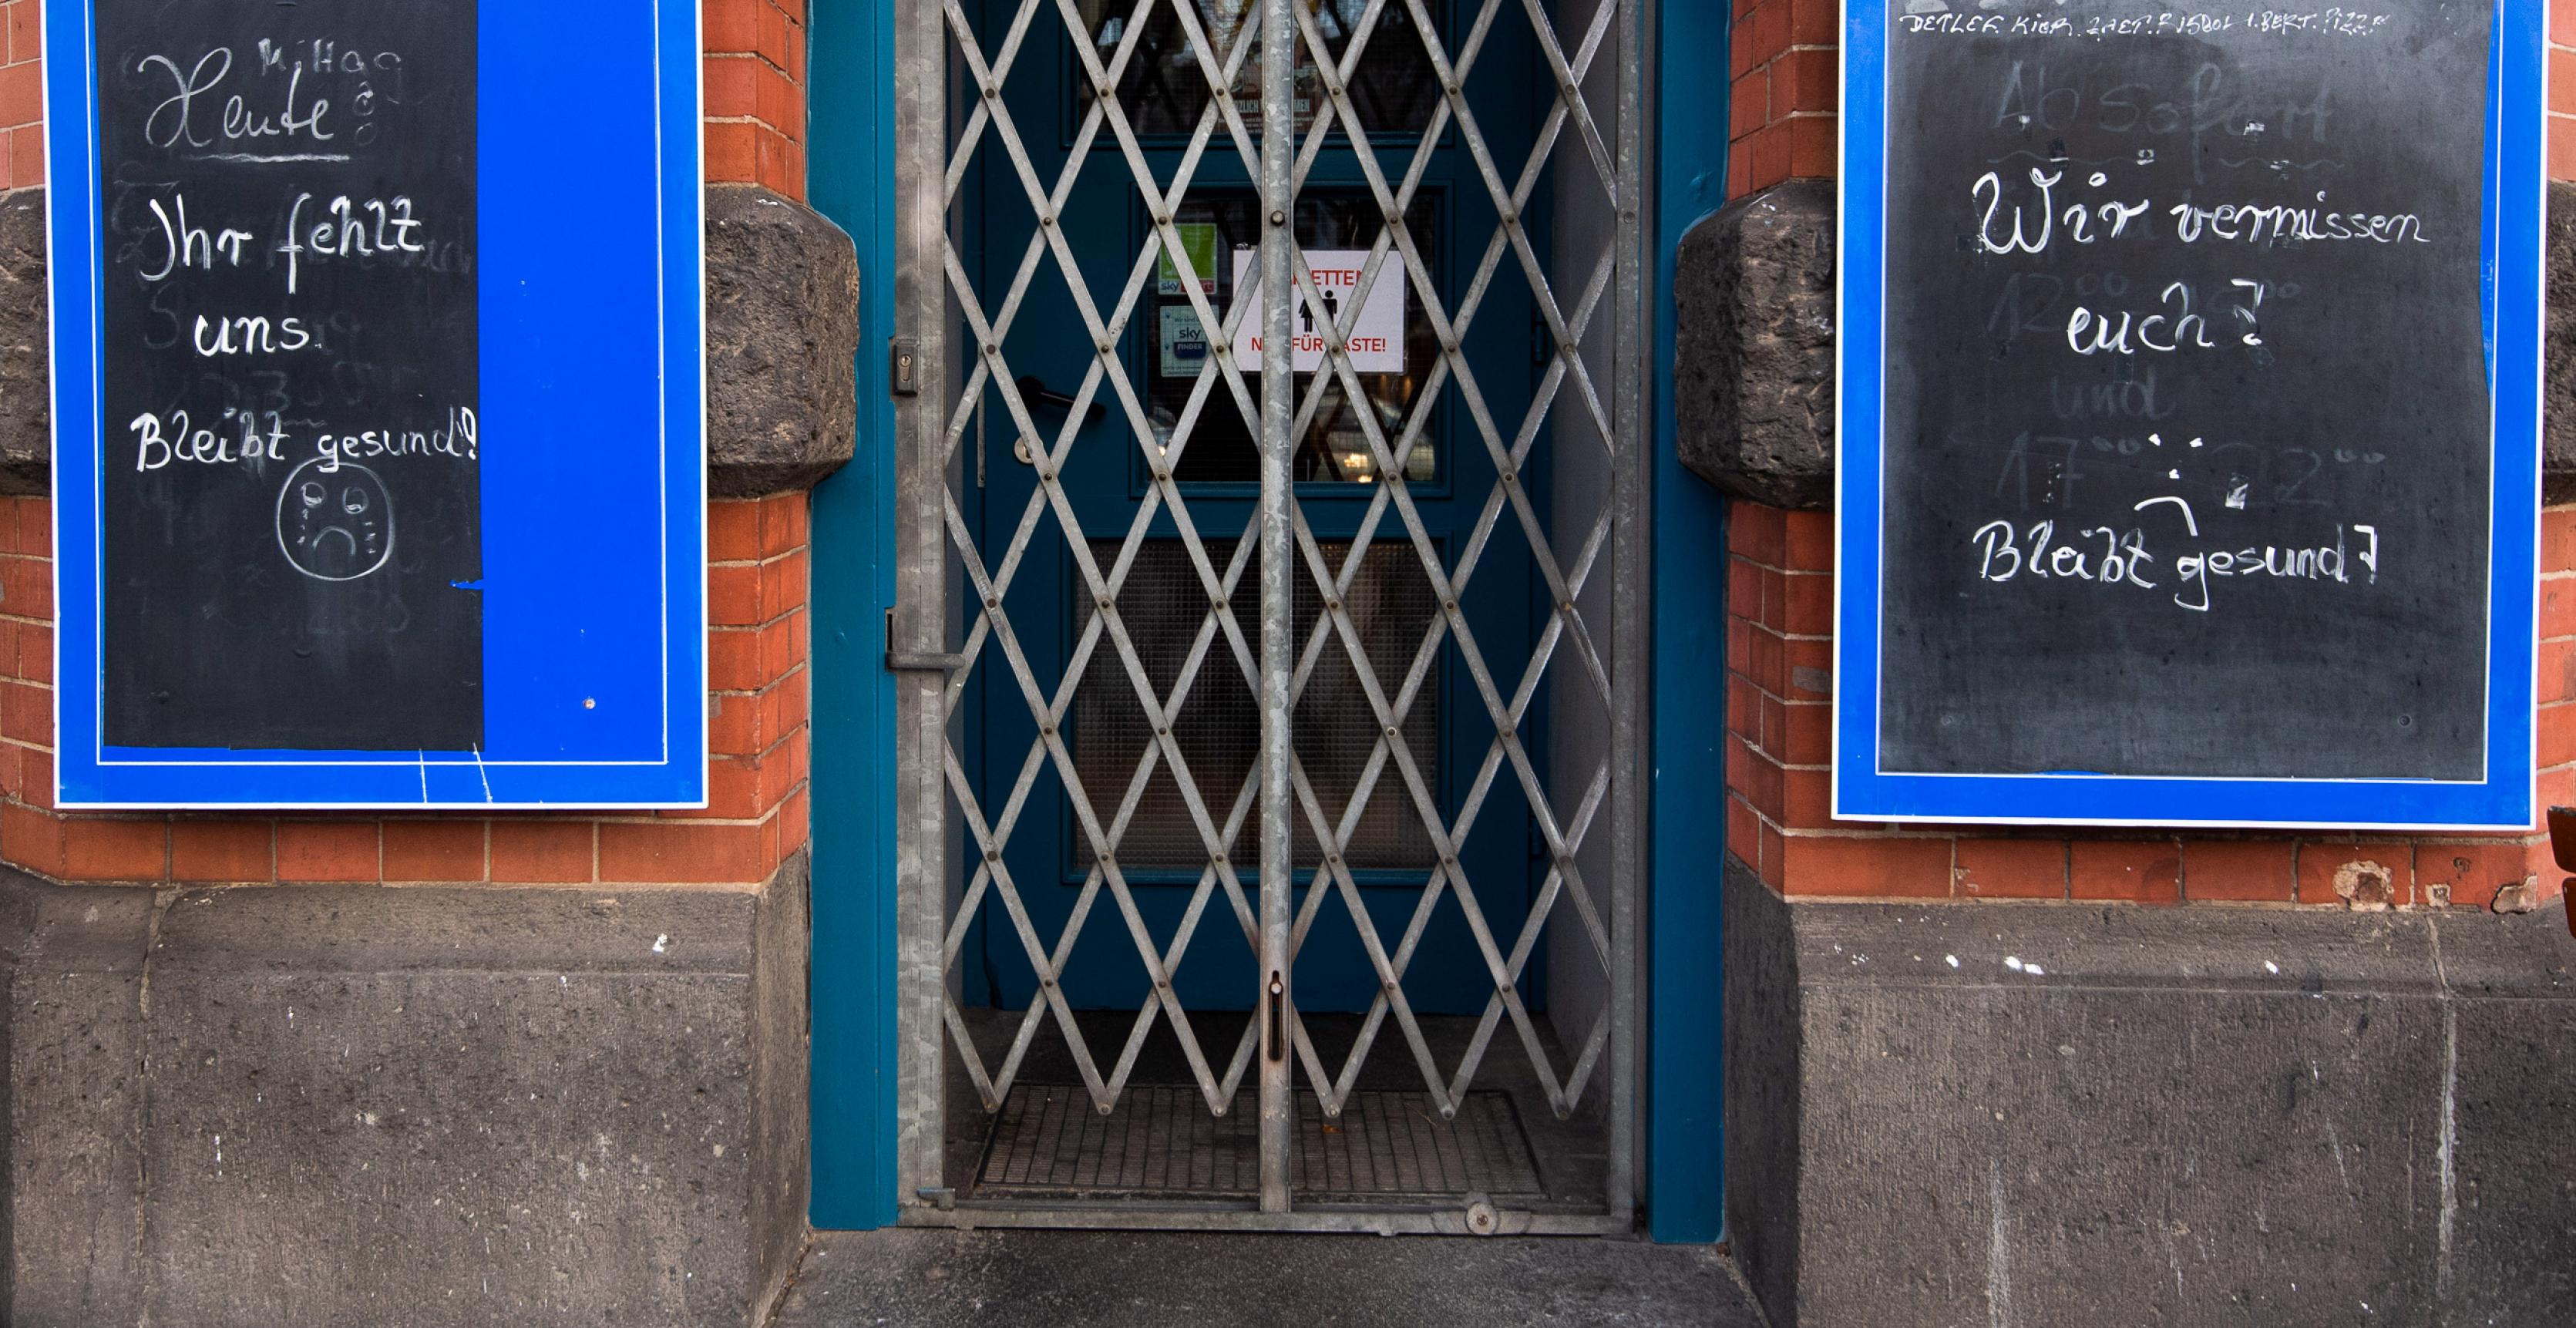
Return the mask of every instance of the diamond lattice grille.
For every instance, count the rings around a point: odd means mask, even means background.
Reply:
[[[1293,525],[1295,666],[1281,695],[1262,679],[1257,527],[1240,496],[1192,480],[1183,461],[1215,435],[1262,437],[1262,365],[1233,349],[1263,315],[1201,229],[1218,189],[1203,176],[1260,181],[1263,51],[1255,0],[946,0],[940,22],[952,96],[937,265],[956,338],[935,414],[958,668],[942,692],[941,764],[960,867],[939,939],[946,1043],[990,1111],[1001,1107],[1041,1033],[1061,1035],[1094,1108],[1114,1111],[1158,1026],[1177,1041],[1207,1112],[1233,1109],[1259,1053],[1259,1027],[1208,1042],[1175,987],[1195,940],[1230,927],[1260,951],[1260,773],[1250,749],[1264,711],[1291,717],[1290,822],[1298,847],[1292,946],[1355,946],[1376,986],[1353,1038],[1319,1038],[1292,1006],[1285,1024],[1296,1065],[1328,1118],[1344,1110],[1390,1025],[1432,1111],[1458,1113],[1496,1035],[1514,1037],[1554,1111],[1571,1115],[1606,1078],[1616,1001],[1597,1001],[1576,1027],[1529,1007],[1538,963],[1584,966],[1604,991],[1621,984],[1605,826],[1623,765],[1607,735],[1626,702],[1609,650],[1612,578],[1636,448],[1618,426],[1635,401],[1611,384],[1634,273],[1619,262],[1634,223],[1633,149],[1594,107],[1624,9],[1526,0],[1296,0],[1294,188],[1323,172],[1370,224],[1354,299],[1330,293],[1296,252],[1292,298],[1322,336],[1321,363],[1298,380],[1290,439],[1331,436],[1367,493],[1298,494]],[[1087,1041],[1064,989],[1076,953],[1130,948],[1150,990],[1117,1047]],[[980,1053],[956,992],[977,944],[1023,956],[1038,988],[999,1055]],[[1465,1049],[1437,1055],[1408,981],[1439,944],[1487,990]],[[1420,332],[1401,379],[1357,364],[1349,344],[1378,283],[1399,286]],[[1133,209],[1142,243],[1110,265],[1067,233],[1097,220],[1068,212],[1109,178]],[[1091,500],[1073,475],[1105,446],[1126,449],[1133,511]],[[1534,369],[1506,385],[1479,377],[1500,324],[1526,322]],[[1478,617],[1480,578],[1508,578],[1543,606],[1500,631]],[[990,436],[1008,437],[1030,480],[1024,499],[984,488]],[[1045,124],[1014,117],[1014,81],[1045,77],[1069,89]],[[1068,870],[1031,880],[1022,837],[1055,834],[1063,807]],[[1546,103],[1523,130],[1489,139],[1477,112],[1499,97]],[[1047,388],[1025,363],[1072,345],[1084,363],[1077,380]],[[1468,849],[1500,835],[1519,843],[1512,881],[1479,881],[1497,856]],[[1204,330],[1194,371],[1173,372],[1172,318]],[[971,242],[970,229],[1002,214],[1024,219],[1007,251]],[[1036,637],[1028,604],[1067,597]],[[1151,889],[1183,893],[1178,916],[1143,902]],[[1141,370],[1130,346],[1160,345]]]

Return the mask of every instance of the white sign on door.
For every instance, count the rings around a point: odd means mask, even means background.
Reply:
[[[1405,366],[1406,277],[1400,258],[1390,254],[1375,276],[1346,343],[1353,368],[1360,373],[1403,373]],[[1304,254],[1327,312],[1319,316],[1312,303],[1299,292],[1292,321],[1295,371],[1316,372],[1324,363],[1329,321],[1337,326],[1358,289],[1369,252],[1362,250],[1307,250]],[[1236,325],[1232,354],[1248,373],[1258,369],[1265,316],[1255,248],[1239,248],[1234,251],[1234,284],[1238,303],[1250,306]]]

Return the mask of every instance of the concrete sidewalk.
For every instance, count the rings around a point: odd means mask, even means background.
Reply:
[[[1095,1324],[1129,1328],[1511,1328],[1518,1325],[1621,1325],[1636,1328],[1762,1328],[1724,1257],[1707,1248],[1590,1239],[1468,1239],[1099,1233],[893,1231],[818,1234],[774,1323],[776,1328],[1076,1328]]]

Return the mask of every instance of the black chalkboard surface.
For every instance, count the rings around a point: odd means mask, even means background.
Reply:
[[[105,269],[102,298],[105,460],[101,477],[103,738],[110,747],[466,752],[483,744],[476,209],[476,5],[473,0],[308,0],[284,5],[98,0],[96,42]]]
[[[2129,0],[1987,6],[1899,0],[1888,22],[1881,769],[1932,774],[2089,771],[2150,776],[2477,779],[2484,773],[2492,409],[2482,344],[2481,209],[2490,14],[2484,3],[2424,0],[2360,11],[2224,11]]]

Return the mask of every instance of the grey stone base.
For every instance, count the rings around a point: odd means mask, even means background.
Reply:
[[[1383,1328],[1608,1328],[1759,1328],[1759,1318],[1722,1257],[1712,1248],[1606,1240],[1092,1232],[892,1230],[819,1234],[774,1328]]]
[[[2576,1324],[2576,951],[2560,904],[2523,917],[2264,910],[1788,904],[1730,863],[1725,924],[1728,1213],[1732,1244],[1778,1328],[1970,1324],[2348,1325]]]
[[[759,895],[589,889],[516,891],[287,888],[205,892],[62,888],[0,875],[0,1108],[0,1321],[18,1328],[184,1325],[194,1328],[571,1323],[746,1325],[775,1297],[806,1235],[806,870],[800,857]]]

